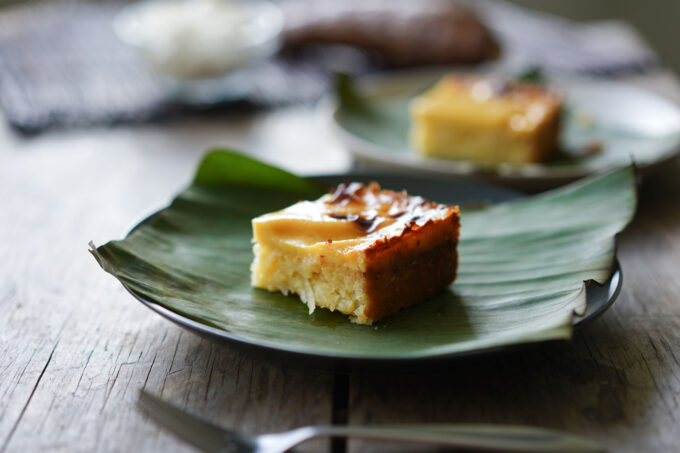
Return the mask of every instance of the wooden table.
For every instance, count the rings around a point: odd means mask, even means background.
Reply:
[[[253,116],[216,116],[147,126],[50,132],[36,137],[20,137],[1,125],[0,136],[0,451],[189,451],[193,450],[145,418],[134,408],[139,388],[146,388],[210,420],[247,432],[259,433],[318,423],[448,422],[488,422],[532,424],[572,431],[603,442],[613,451],[668,452],[677,448],[680,437],[680,369],[680,165],[672,164],[644,184],[637,219],[621,237],[619,255],[624,274],[624,288],[618,301],[601,319],[577,331],[573,342],[546,344],[513,352],[453,362],[435,370],[353,371],[347,375],[296,366],[211,343],[168,322],[133,300],[111,276],[103,272],[87,252],[88,240],[98,244],[123,235],[131,225],[162,205],[187,184],[204,149],[214,145],[229,145],[300,173],[338,172],[350,169],[351,159],[320,126],[312,110],[297,108]],[[372,443],[318,441],[304,445],[302,451],[404,451],[404,446]],[[680,92],[674,78],[664,74],[636,81],[678,99]]]

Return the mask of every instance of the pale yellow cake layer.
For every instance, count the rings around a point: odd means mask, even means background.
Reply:
[[[349,315],[353,321],[363,324],[371,324],[362,312],[368,301],[361,269],[358,262],[345,261],[338,263],[333,257],[316,253],[303,252],[297,250],[274,248],[257,244],[255,248],[255,259],[251,267],[252,285],[271,291],[279,291],[285,294],[293,293],[299,295],[300,299],[308,306],[310,315],[317,306]]]
[[[426,156],[494,163],[500,162],[519,163],[541,161],[542,151],[537,138],[507,133],[502,129],[488,129],[475,126],[451,126],[447,121],[413,118],[416,123],[411,138],[412,146]]]

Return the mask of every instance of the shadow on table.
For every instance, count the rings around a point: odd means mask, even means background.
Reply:
[[[436,370],[394,374],[376,372],[351,375],[349,381],[350,394],[348,408],[350,423],[397,423],[450,422],[527,424],[555,428],[598,438],[606,443],[610,439],[605,433],[634,425],[639,419],[643,419],[657,390],[657,382],[672,371],[663,362],[653,359],[654,347],[651,343],[641,350],[640,337],[644,338],[644,325],[632,329],[618,322],[614,313],[610,313],[611,320],[602,319],[578,332],[573,343],[558,343],[539,345],[507,353],[458,361]]]

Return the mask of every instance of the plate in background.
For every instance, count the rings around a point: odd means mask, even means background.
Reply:
[[[411,150],[408,140],[410,122],[408,114],[408,105],[411,98],[431,86],[450,70],[438,69],[399,72],[363,79],[358,85],[358,92],[378,111],[379,121],[369,123],[344,108],[329,97],[320,105],[323,113],[331,118],[332,130],[358,161],[358,166],[443,175],[472,176],[532,190],[554,187],[594,173],[627,165],[632,161],[644,172],[656,168],[677,156],[680,151],[680,108],[658,95],[624,83],[585,79],[557,81],[549,85],[565,95],[566,103],[563,127],[560,136],[560,146],[562,150],[554,161],[543,164],[510,164],[486,165],[422,156]],[[592,154],[588,151],[595,144],[601,144],[601,153]]]
[[[412,354],[354,354],[350,353],[338,354],[323,352],[311,345],[303,348],[290,347],[284,340],[279,344],[231,332],[194,318],[178,310],[168,308],[135,290],[123,281],[123,286],[137,299],[153,311],[181,326],[206,337],[233,345],[271,353],[284,357],[289,356],[311,363],[378,364],[400,364],[447,359],[515,348],[521,344],[509,344],[490,348],[444,353],[425,352]],[[372,174],[348,174],[350,175],[325,176],[313,178],[324,185],[331,186],[350,180],[363,181],[379,180],[386,187],[404,187],[410,192],[420,194],[428,198],[447,203],[458,202],[464,209],[476,209],[489,203],[496,203],[517,199],[525,196],[517,192],[482,182],[469,181],[464,179],[446,180],[439,178],[426,178],[415,176]],[[603,285],[589,285],[586,290],[587,305],[585,315],[573,317],[573,325],[580,325],[592,320],[607,309],[614,301],[618,295],[622,284],[622,273],[616,261],[610,277]],[[345,316],[337,313],[331,313],[326,310],[319,310],[307,321],[313,324],[330,319],[329,335],[336,335],[341,339],[342,335],[334,331],[341,326],[350,325]],[[391,326],[398,318],[392,317],[380,323],[381,328],[396,328],[396,324]],[[161,211],[138,224],[130,234],[152,221]],[[290,308],[306,311],[306,307],[298,301],[292,301]],[[367,329],[372,331],[372,327],[360,326],[359,329]],[[424,302],[419,308],[427,307],[428,302]],[[545,340],[537,339],[522,344]]]

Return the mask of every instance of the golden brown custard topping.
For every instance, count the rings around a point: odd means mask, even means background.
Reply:
[[[428,222],[445,218],[457,208],[430,202],[419,196],[410,196],[405,192],[395,192],[381,189],[376,182],[365,184],[353,182],[348,184],[341,184],[316,201],[302,201],[280,211],[264,215],[253,220],[257,227],[255,232],[256,236],[265,236],[257,233],[267,231],[270,240],[274,238],[301,246],[311,246],[317,244],[332,244],[336,247],[362,248],[380,240],[402,235],[406,232],[420,228]],[[258,242],[269,238],[259,237]]]
[[[376,230],[398,222],[412,226],[421,219],[427,210],[435,209],[441,205],[431,203],[419,196],[412,197],[403,192],[381,191],[378,183],[372,182],[367,185],[355,182],[348,184],[341,184],[330,191],[330,199],[325,199],[325,204],[330,206],[328,215],[333,218],[353,222],[366,233],[370,233]]]

